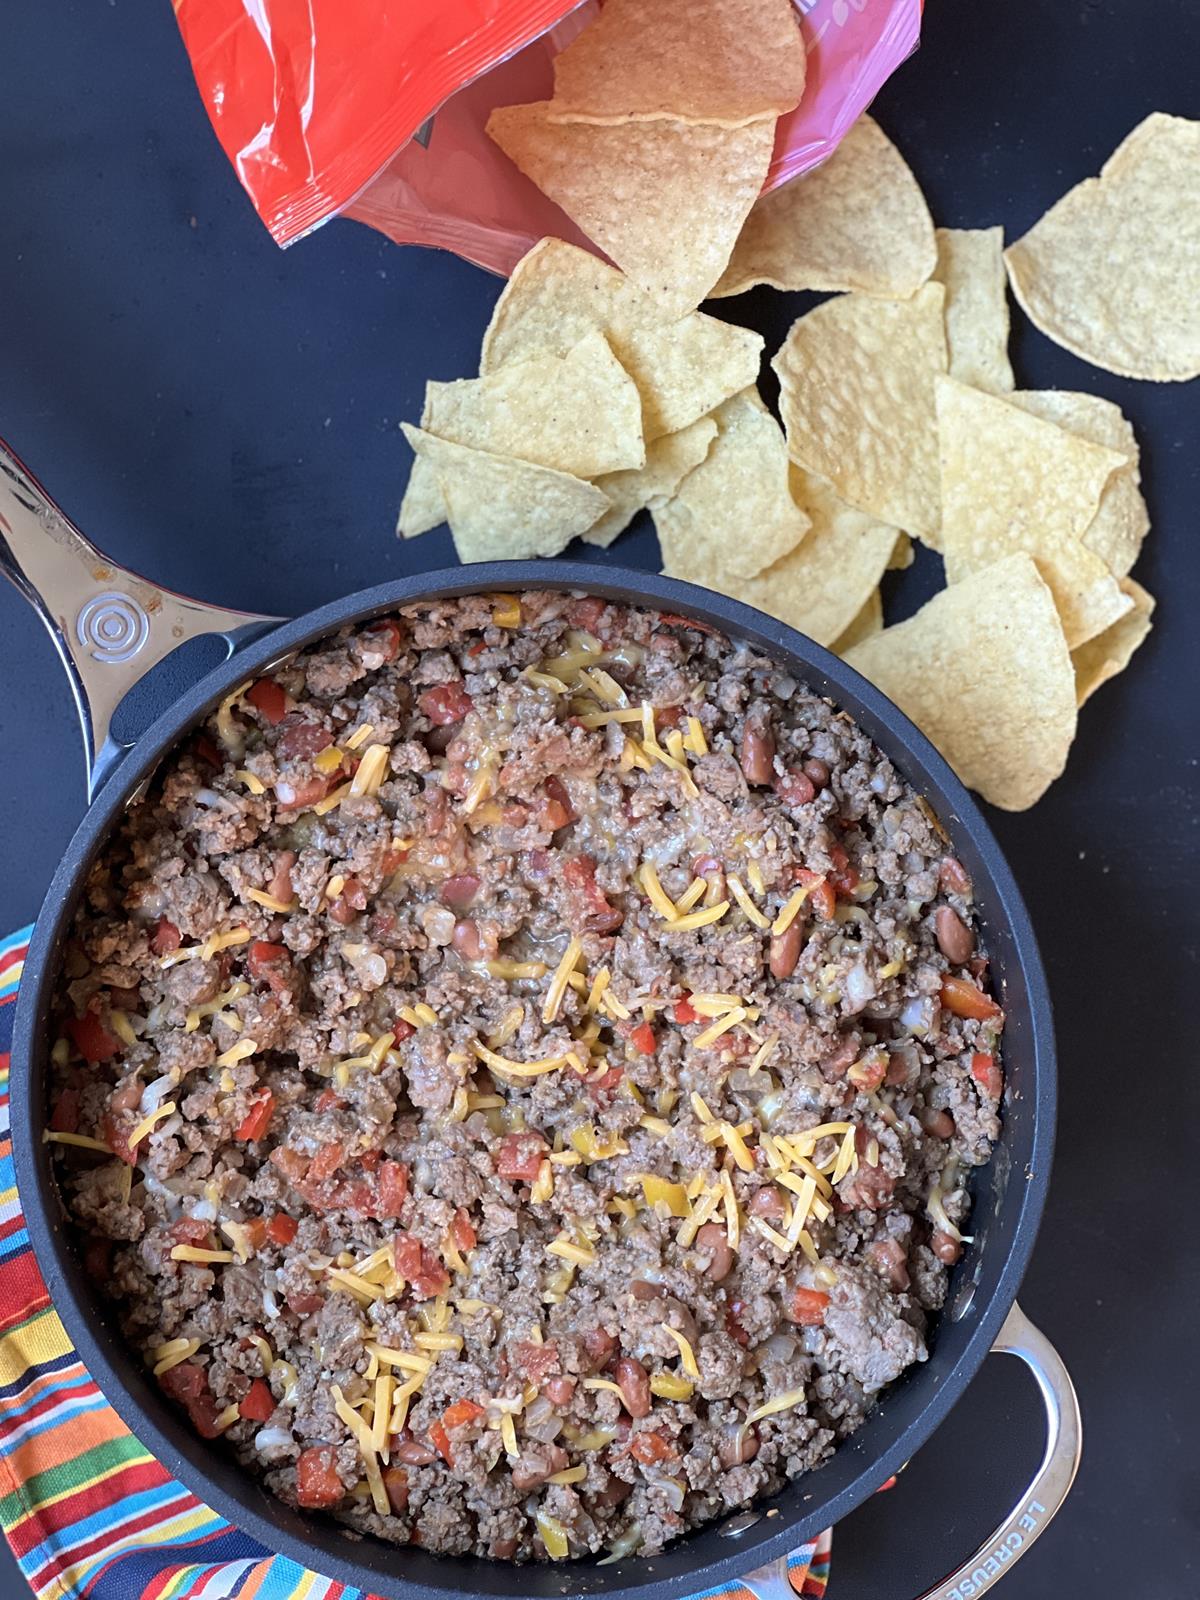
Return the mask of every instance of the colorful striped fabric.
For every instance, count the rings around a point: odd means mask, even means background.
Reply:
[[[0,1522],[19,1566],[38,1600],[373,1600],[369,1596],[271,1553],[208,1508],[168,1474],[125,1428],[78,1360],[41,1280],[24,1226],[15,1185],[9,1126],[8,1074],[13,1008],[30,930],[25,929],[0,942]],[[791,1555],[789,1577],[799,1596],[823,1596],[828,1574],[829,1534]],[[751,1600],[740,1584],[707,1590],[701,1600]]]

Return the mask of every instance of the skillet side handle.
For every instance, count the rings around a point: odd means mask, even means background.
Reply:
[[[1014,1303],[992,1347],[992,1353],[1009,1353],[1023,1360],[1035,1378],[1046,1408],[1048,1437],[1044,1456],[1035,1476],[1012,1510],[973,1554],[938,1583],[921,1594],[917,1600],[976,1600],[1015,1565],[1050,1523],[1072,1486],[1080,1460],[1082,1431],[1078,1401],[1069,1373],[1054,1347]],[[788,1580],[786,1558],[750,1574],[742,1583],[759,1600],[796,1600]]]
[[[127,692],[155,665],[185,641],[204,634],[221,636],[231,654],[244,634],[278,619],[213,607],[163,589],[106,559],[65,515],[11,448],[0,438],[0,572],[27,599],[47,629],[66,670],[82,728],[90,798],[95,794],[121,753],[109,737],[110,719]]]

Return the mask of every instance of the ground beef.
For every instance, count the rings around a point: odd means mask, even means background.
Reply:
[[[926,1315],[941,1306],[967,1212],[966,1171],[987,1160],[999,1130],[1001,1012],[989,996],[969,880],[931,811],[849,718],[758,654],[679,620],[576,596],[527,594],[517,628],[497,625],[487,596],[423,606],[338,634],[244,690],[184,746],[126,818],[89,877],[58,991],[50,1130],[101,1144],[59,1143],[59,1181],[86,1257],[127,1338],[206,1437],[217,1433],[281,1498],[394,1542],[516,1560],[638,1549],[645,1552],[820,1465],[862,1421],[878,1392],[926,1353]]]

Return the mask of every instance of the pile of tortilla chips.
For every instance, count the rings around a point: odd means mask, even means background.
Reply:
[[[565,212],[633,281],[656,296],[667,313],[678,316],[696,308],[722,276],[745,220],[767,177],[778,117],[799,104],[805,86],[806,54],[792,0],[607,0],[598,18],[556,60],[552,100],[496,109],[486,131],[518,168]]]
[[[1065,200],[1006,254],[1002,229],[936,229],[912,172],[879,127],[865,116],[829,163],[753,204],[716,291],[730,295],[756,283],[836,292],[796,321],[775,358],[782,429],[756,392],[760,337],[692,310],[678,317],[652,289],[561,240],[542,240],[516,268],[485,334],[479,379],[430,385],[420,428],[405,428],[417,454],[399,522],[408,536],[448,519],[462,560],[557,553],[576,535],[605,547],[647,506],[658,529],[664,571],[755,605],[842,654],[921,725],[968,784],[1005,809],[1029,807],[1063,769],[1083,701],[1127,664],[1150,630],[1154,599],[1130,574],[1149,528],[1135,434],[1116,404],[1086,392],[1017,390],[1009,359],[1005,263],[1020,298],[1055,338],[1070,325],[1075,345],[1116,370],[1134,369],[1127,350],[1150,313],[1144,294],[1121,299],[1105,276],[1105,260],[1123,284],[1128,254],[1124,234],[1105,252],[1089,248],[1080,321],[1060,316],[1073,241],[1092,238],[1092,215],[1150,219],[1151,288],[1167,325],[1143,345],[1145,375],[1184,377],[1194,364],[1200,300],[1200,192],[1178,163],[1192,149],[1198,125],[1154,115],[1128,138],[1074,212]],[[660,127],[679,111],[670,72],[639,74],[595,26],[574,67],[565,51],[554,114],[595,129]],[[886,570],[912,562],[914,538],[942,556],[947,585],[912,618],[886,628],[879,584]],[[742,126],[730,84],[707,81],[696,91],[710,129]],[[1163,198],[1154,185],[1171,180],[1186,257],[1158,250]],[[619,116],[605,97],[614,82],[631,85]],[[778,98],[779,79],[754,80],[763,99]],[[604,20],[625,14],[625,0],[608,0]]]

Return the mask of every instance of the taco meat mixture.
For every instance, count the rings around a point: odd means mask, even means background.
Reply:
[[[554,592],[430,603],[339,633],[232,696],[164,767],[93,869],[67,951],[54,1032],[55,1093],[48,1115],[64,1196],[90,1270],[134,1350],[202,1437],[223,1440],[279,1497],[390,1541],[511,1560],[645,1553],[821,1464],[861,1423],[879,1391],[926,1355],[925,1329],[962,1247],[968,1169],[986,1161],[999,1129],[1001,1011],[989,995],[968,877],[932,812],[848,717],[762,656],[681,618]]]

